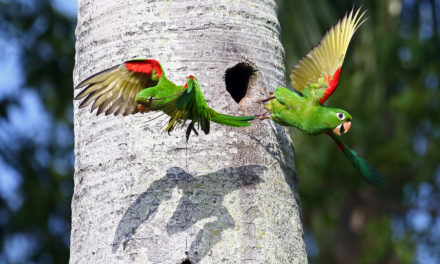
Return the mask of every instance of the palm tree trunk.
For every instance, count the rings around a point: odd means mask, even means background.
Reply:
[[[247,128],[231,128],[213,124],[209,135],[202,134],[185,142],[185,131],[176,130],[170,135],[161,132],[166,116],[147,122],[152,116],[138,114],[126,117],[96,116],[85,110],[79,110],[75,101],[74,117],[75,135],[75,188],[72,204],[71,263],[188,263],[187,258],[194,263],[307,263],[304,243],[292,148],[284,130],[269,121],[254,121],[254,126]],[[83,0],[79,4],[76,51],[75,84],[93,74],[127,60],[138,57],[155,58],[162,64],[168,79],[182,86],[190,73],[196,76],[211,107],[222,113],[238,115],[264,113],[263,105],[251,102],[266,96],[278,86],[284,85],[283,49],[279,40],[280,29],[276,16],[276,3],[271,0],[245,1],[153,1],[136,0],[124,1]]]

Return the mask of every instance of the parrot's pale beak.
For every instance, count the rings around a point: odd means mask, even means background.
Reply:
[[[138,103],[136,109],[137,107],[137,111],[140,113],[146,113],[150,111],[150,108],[146,105],[142,103]]]
[[[342,136],[340,135],[345,134],[350,130],[351,126],[351,121],[348,121],[344,122],[345,123],[339,125],[333,129],[333,132],[339,136]]]

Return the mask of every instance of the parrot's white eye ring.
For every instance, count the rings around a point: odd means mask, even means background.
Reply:
[[[342,121],[343,120],[345,119],[345,115],[342,113],[338,113],[336,114],[338,118],[338,119]]]

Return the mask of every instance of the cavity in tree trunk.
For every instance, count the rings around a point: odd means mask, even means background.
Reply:
[[[75,101],[74,115],[75,135],[75,188],[72,205],[71,263],[178,263],[187,258],[194,263],[307,263],[305,251],[292,147],[283,129],[270,121],[254,121],[251,128],[233,128],[212,124],[210,135],[193,136],[185,143],[185,130],[175,130],[169,135],[162,133],[163,124],[168,120],[165,116],[149,121],[156,115],[96,116],[85,109],[79,110]],[[183,86],[188,75],[193,74],[198,80],[210,106],[220,112],[233,115],[260,114],[264,112],[262,105],[251,102],[264,97],[277,86],[284,86],[283,49],[280,42],[275,2],[270,0],[248,1],[151,1],[137,0],[123,1],[83,0],[79,3],[75,68],[74,75],[75,84],[93,74],[130,59],[141,57],[157,59],[162,65],[169,80]]]

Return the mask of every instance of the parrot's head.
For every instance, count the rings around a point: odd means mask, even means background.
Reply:
[[[344,110],[336,108],[330,108],[327,114],[326,115],[326,122],[334,133],[340,136],[343,134],[345,134],[350,130],[352,122],[352,118],[350,114]]]

